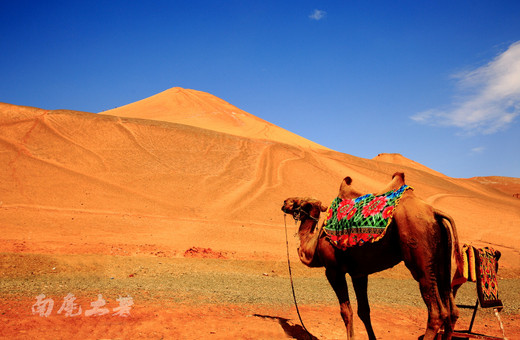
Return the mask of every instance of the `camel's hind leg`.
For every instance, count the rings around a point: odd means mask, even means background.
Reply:
[[[439,271],[439,281],[441,284],[440,291],[442,291],[444,304],[447,308],[449,312],[449,316],[444,323],[444,329],[443,340],[451,340],[454,332],[455,325],[459,317],[459,311],[455,301],[455,296],[460,284],[452,287],[451,267],[452,263],[452,253],[453,249],[456,260],[456,272],[459,272],[459,267],[462,263],[454,219],[438,211],[435,212],[436,219],[441,231],[441,237],[443,241],[440,244],[440,248],[441,256],[444,260],[444,266]]]
[[[411,257],[405,257],[405,263],[411,272],[415,280],[419,282],[420,290],[423,299],[428,311],[428,318],[426,332],[424,336],[424,340],[431,340],[435,339],[441,327],[448,322],[450,323],[447,329],[448,333],[448,337],[451,337],[450,302],[442,292],[443,288],[439,285],[441,282],[438,271],[438,264],[435,256],[423,248],[421,254],[418,254],[416,247],[411,253]]]
[[[349,299],[348,288],[345,276],[345,273],[341,271],[336,268],[332,268],[328,267],[326,270],[326,276],[329,282],[337,296],[340,306],[340,312],[347,330],[347,339],[350,339],[354,337],[353,318],[353,312],[350,303]]]
[[[428,319],[426,332],[424,336],[425,340],[434,340],[442,326],[449,317],[448,312],[443,303],[441,298],[435,281],[425,277],[424,279],[420,280],[420,291],[428,310]]]
[[[452,340],[455,325],[459,317],[459,313],[458,308],[455,303],[453,294],[450,292],[448,297],[446,298],[445,303],[448,309],[449,314],[444,323],[444,333],[442,339],[445,340]]]
[[[416,198],[408,196],[410,198],[403,198],[394,216],[397,225],[403,259],[415,280],[419,282],[421,294],[428,311],[427,329],[423,339],[430,340],[435,339],[439,330],[449,317],[449,311],[450,307],[443,298],[445,294],[440,293],[444,290],[442,270],[445,265],[443,259],[442,232],[434,217],[432,208]]]

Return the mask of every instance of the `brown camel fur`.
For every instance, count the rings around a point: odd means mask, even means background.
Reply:
[[[348,175],[341,183],[338,195],[339,198],[343,199],[352,199],[365,195],[351,187],[352,180]],[[376,196],[382,195],[392,190],[396,190],[405,185],[405,174],[401,172],[397,172],[393,174],[392,179],[383,189],[373,194]]]
[[[339,301],[341,315],[347,329],[347,339],[354,337],[353,326],[353,314],[350,303],[345,275],[348,273],[351,277],[358,304],[358,315],[364,324],[370,339],[376,339],[371,323],[367,289],[368,275],[390,268],[403,261],[419,285],[423,299],[428,309],[428,321],[424,339],[430,340],[435,338],[440,328],[444,326],[444,339],[451,339],[454,325],[458,317],[458,311],[453,298],[450,275],[451,267],[452,233],[457,266],[461,265],[461,258],[454,221],[447,215],[433,208],[415,196],[413,192],[409,190],[404,193],[394,214],[394,219],[388,227],[386,235],[379,241],[349,248],[344,251],[332,246],[322,228],[322,223],[318,224],[320,213],[327,210],[318,199],[294,197],[285,200],[281,210],[301,221],[299,228],[300,245],[298,252],[301,262],[310,267],[325,267],[325,274]],[[341,183],[339,197],[352,198],[362,195],[351,187],[352,179],[347,176]],[[392,181],[385,189],[399,188],[404,181],[404,174],[394,174]]]

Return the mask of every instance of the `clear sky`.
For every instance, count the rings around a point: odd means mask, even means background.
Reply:
[[[44,1],[2,0],[0,6],[0,102],[51,109],[69,109],[96,113],[137,101],[176,86],[209,92],[252,114],[334,150],[365,158],[373,158],[379,153],[398,153],[451,177],[465,177],[494,175],[520,177],[520,1],[347,1],[270,1],[198,1]]]

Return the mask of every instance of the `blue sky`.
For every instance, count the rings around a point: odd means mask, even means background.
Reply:
[[[520,1],[197,1],[19,1],[0,1],[0,101],[49,109],[64,109],[98,112],[131,103],[176,86],[209,92],[252,114],[332,149],[370,159],[383,152],[398,153],[452,177],[466,177],[496,175],[520,178]]]

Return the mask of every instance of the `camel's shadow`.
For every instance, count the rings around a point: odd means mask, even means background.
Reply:
[[[302,326],[297,324],[295,325],[288,323],[289,319],[278,317],[258,314],[254,314],[253,316],[278,321],[284,331],[286,335],[294,339],[303,340],[319,340],[319,339],[305,330]]]

